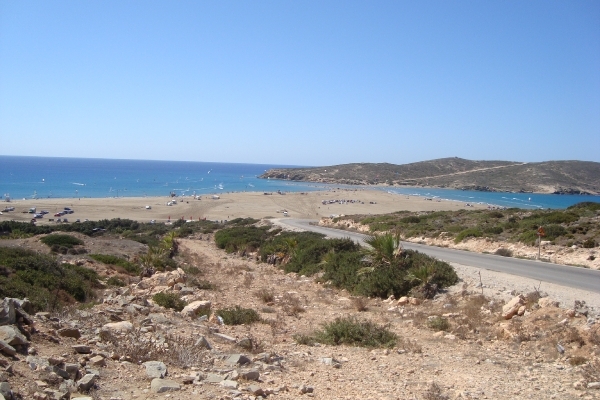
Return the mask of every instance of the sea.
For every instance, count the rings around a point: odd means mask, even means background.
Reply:
[[[301,192],[342,189],[360,189],[366,187],[264,179],[257,177],[269,169],[295,167],[288,165],[143,160],[10,156],[0,155],[0,191],[5,199],[60,198],[90,198],[168,196],[172,194],[179,196],[214,194],[233,192]],[[600,196],[535,194],[531,193],[501,193],[413,187],[369,187],[369,189],[381,190],[403,197],[417,196],[437,200],[455,201],[472,204],[484,204],[500,207],[514,207],[532,209],[563,209],[583,201],[600,202]]]

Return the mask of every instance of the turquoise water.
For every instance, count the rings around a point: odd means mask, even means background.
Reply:
[[[0,193],[15,199],[28,198],[126,197],[167,196],[171,193],[179,195],[206,194],[247,191],[270,192],[282,191],[296,192],[335,189],[343,186],[260,179],[256,177],[271,168],[286,167],[282,165],[163,161],[62,158],[9,156],[0,156]],[[444,199],[469,203],[480,203],[508,207],[535,208],[564,208],[582,201],[600,201],[600,196],[524,194],[516,193],[495,193],[441,189],[411,188],[377,188],[403,196],[421,196],[434,199]],[[354,186],[344,186],[344,188],[357,188]]]

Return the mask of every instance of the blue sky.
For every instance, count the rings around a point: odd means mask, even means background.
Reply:
[[[356,162],[387,162],[399,164],[453,156],[477,160],[543,161],[565,159],[600,162],[600,1],[214,1],[0,1],[0,155],[23,155],[322,165]]]

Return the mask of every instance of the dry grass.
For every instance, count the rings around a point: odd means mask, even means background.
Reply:
[[[245,273],[247,274],[244,274],[243,284],[246,288],[250,288],[254,280],[254,275],[250,273]]]
[[[423,399],[426,400],[448,400],[449,396],[445,395],[442,389],[437,383],[433,382],[432,382],[427,390],[423,395]]]
[[[296,295],[289,293],[285,293],[281,300],[281,304],[283,312],[287,315],[292,316],[298,316],[299,313],[305,312],[305,308],[303,307],[300,299]]]
[[[161,341],[149,340],[140,330],[136,330],[127,334],[127,340],[108,331],[101,331],[100,336],[103,342],[105,342],[118,354],[124,359],[134,363],[141,363],[152,360],[159,361],[184,368],[188,368],[192,366],[202,364],[206,350],[202,347],[196,346],[194,338],[175,335],[165,335]]]
[[[258,298],[265,303],[271,303],[274,301],[275,297],[274,292],[269,288],[261,288],[254,293],[257,298]]]
[[[357,312],[363,312],[368,310],[367,302],[365,298],[363,297],[353,297],[352,299],[352,303]]]

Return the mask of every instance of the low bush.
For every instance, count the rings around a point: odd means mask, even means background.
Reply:
[[[180,311],[186,306],[186,302],[182,299],[175,293],[169,292],[170,293],[165,292],[161,292],[156,294],[152,297],[153,301],[158,305],[166,308],[173,309],[176,311]]]
[[[255,292],[255,296],[262,300],[265,303],[269,303],[274,301],[274,294],[272,290],[270,289],[265,288],[261,288]]]
[[[54,257],[40,254],[24,249],[0,247],[0,263],[2,270],[0,277],[0,298],[6,297],[29,298],[36,311],[49,310],[78,301],[83,302],[92,301],[95,297],[94,289],[100,287],[97,273],[90,269],[75,265],[58,263]]]
[[[107,279],[106,284],[110,286],[122,287],[126,286],[126,283],[118,277],[116,276],[111,276],[111,277]]]
[[[500,248],[496,250],[494,254],[501,256],[508,257],[512,257],[513,255],[513,251],[509,249],[504,248]]]
[[[235,307],[222,309],[217,310],[215,314],[223,319],[224,324],[229,325],[235,325],[250,324],[261,320],[259,314],[255,310],[241,307],[236,305]]]
[[[459,243],[466,238],[471,237],[482,237],[483,235],[482,231],[480,229],[476,228],[469,228],[459,233],[455,239],[455,243]]]
[[[582,245],[584,249],[585,248],[593,248],[597,246],[597,245],[596,241],[592,238],[589,238],[585,240]]]
[[[89,257],[97,261],[101,262],[105,264],[118,266],[123,268],[123,269],[131,274],[139,274],[140,270],[139,266],[132,263],[122,258],[113,255],[99,254],[89,254]]]
[[[334,321],[324,325],[322,330],[315,332],[313,336],[314,340],[320,343],[332,345],[340,345],[344,344],[353,346],[366,347],[386,347],[391,348],[396,344],[397,336],[386,327],[377,325],[370,321],[360,321],[350,316],[345,318],[338,318]]]
[[[450,326],[448,320],[445,318],[437,316],[433,316],[428,319],[427,324],[428,327],[436,331],[446,331],[448,330]]]
[[[40,241],[50,247],[57,245],[58,246],[65,247],[68,249],[72,248],[78,245],[83,245],[84,243],[83,241],[77,238],[70,235],[62,234],[52,234],[44,237],[40,239]]]

